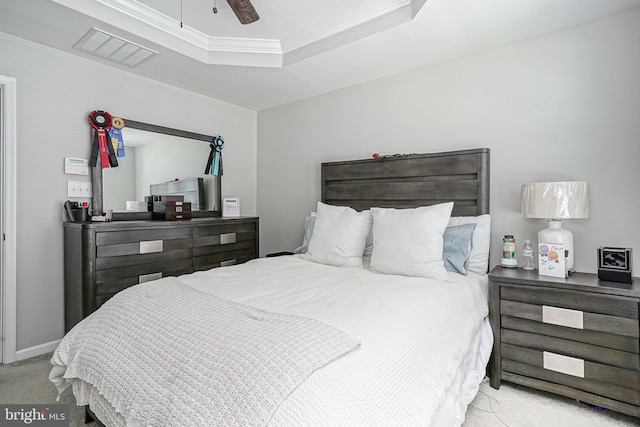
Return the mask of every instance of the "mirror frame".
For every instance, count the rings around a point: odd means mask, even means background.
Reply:
[[[211,142],[214,138],[214,136],[207,135],[161,126],[123,118],[126,127],[141,130],[207,142]],[[103,198],[103,170],[101,166],[91,167],[92,187],[92,215],[96,216],[100,215],[104,215]],[[218,207],[218,210],[202,211],[192,211],[192,217],[217,217],[221,216],[222,197],[221,174],[215,181],[217,199],[214,203],[213,207]],[[148,220],[152,219],[152,212],[131,212],[119,211],[112,213],[112,221],[129,220]]]

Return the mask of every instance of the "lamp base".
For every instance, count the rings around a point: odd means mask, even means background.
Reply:
[[[574,263],[574,253],[573,236],[572,232],[561,227],[561,220],[548,220],[548,227],[538,232],[538,244],[543,243],[553,243],[562,244],[566,254],[565,261],[565,267],[568,273],[569,272],[573,271]]]

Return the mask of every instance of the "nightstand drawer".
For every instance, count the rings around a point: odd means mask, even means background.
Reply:
[[[570,387],[614,399],[634,405],[640,405],[640,373],[636,370],[628,370],[575,357],[568,357],[562,354],[517,346],[502,342],[502,367],[503,371]]]
[[[532,333],[586,343],[633,353],[640,353],[640,342],[637,337],[629,336],[590,329],[578,329],[549,324],[543,322],[539,320],[532,320],[522,315],[525,312],[515,313],[508,310],[501,315],[501,324],[503,329],[508,329]],[[503,306],[511,304],[503,304]]]
[[[503,287],[500,296],[501,301],[513,301],[543,306],[547,306],[561,308],[630,319],[638,320],[638,303],[636,299],[614,296],[592,294],[585,292],[526,286],[513,287]],[[638,332],[636,328],[636,337]]]
[[[637,319],[606,315],[578,310],[571,310],[559,307],[524,303],[506,300],[500,300],[500,311],[502,315],[510,316],[539,322],[551,326],[555,325],[562,328],[570,328],[574,330],[584,330],[615,334],[633,338],[638,338],[640,334],[639,324]],[[548,330],[553,330],[553,328],[548,328]]]
[[[628,352],[599,346],[582,342],[548,336],[503,328],[501,331],[501,343],[516,345],[520,347],[547,351],[572,357],[578,358],[621,368],[638,371],[640,367],[640,359],[638,353]]]

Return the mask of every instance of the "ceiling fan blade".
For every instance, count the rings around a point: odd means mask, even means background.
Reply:
[[[234,12],[239,20],[243,24],[248,24],[257,21],[259,17],[250,0],[226,0]]]

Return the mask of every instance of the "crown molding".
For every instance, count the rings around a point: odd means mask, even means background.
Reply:
[[[282,67],[322,53],[411,20],[427,0],[371,0],[354,7],[343,13],[323,23],[283,40],[220,37],[210,36],[184,24],[180,27],[180,22],[136,0],[52,0],[55,2],[89,16],[100,16],[101,20],[137,36],[207,64],[217,64],[264,67]]]
[[[350,9],[344,13],[318,25],[286,39],[282,41],[285,53],[289,51],[297,50],[337,35],[356,29],[364,24],[389,14],[393,14],[399,10],[405,9],[409,11],[413,0],[371,0],[364,4],[360,4]]]

